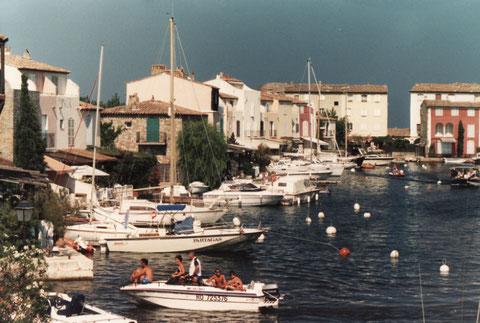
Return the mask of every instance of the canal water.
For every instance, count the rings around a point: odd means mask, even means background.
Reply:
[[[263,243],[256,243],[248,251],[240,253],[200,255],[205,276],[211,274],[218,265],[225,273],[233,268],[245,283],[255,280],[277,283],[286,297],[279,309],[260,313],[216,312],[185,311],[134,305],[119,289],[138,265],[140,257],[149,258],[157,279],[165,278],[175,270],[174,254],[127,254],[115,253],[94,255],[95,280],[90,282],[57,282],[51,288],[57,292],[84,293],[89,303],[142,322],[173,321],[324,322],[377,321],[400,322],[422,322],[422,290],[425,318],[427,322],[475,321],[480,299],[480,284],[479,190],[451,188],[448,183],[449,175],[448,167],[443,165],[428,165],[426,170],[411,162],[405,169],[405,178],[389,178],[385,168],[343,173],[340,184],[331,186],[332,194],[311,205],[236,209],[231,212],[247,223],[255,226],[260,222],[271,230]],[[352,254],[346,258],[339,257],[337,249],[314,241],[333,244],[337,248],[348,247]],[[438,270],[444,259],[450,268],[450,274],[445,277]],[[336,237],[328,237],[324,231],[330,224],[337,228]],[[395,249],[400,253],[399,261],[392,261],[388,255]],[[356,201],[362,206],[359,212],[354,211],[353,206]],[[321,221],[316,214],[322,210],[326,217]],[[363,212],[370,212],[372,218],[364,219]],[[313,218],[311,224],[306,224],[306,216]]]

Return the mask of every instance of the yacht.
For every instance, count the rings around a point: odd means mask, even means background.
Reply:
[[[304,177],[294,176],[285,176],[281,177],[273,183],[270,189],[271,191],[283,194],[282,204],[287,205],[292,205],[298,202],[299,198],[301,203],[310,202],[314,198],[315,194],[321,191],[322,189],[315,186],[310,179]]]
[[[379,150],[367,152],[363,149],[361,148],[357,150],[361,153],[359,154],[365,157],[363,164],[366,165],[383,166],[387,166],[393,161],[394,157],[386,155],[383,151]]]
[[[311,177],[315,177],[317,179],[324,180],[331,176],[332,176],[333,170],[326,165],[319,164],[315,164],[309,161],[284,159],[282,159],[277,162],[268,166],[267,169],[269,172],[273,172],[279,176],[294,175],[302,175]],[[343,172],[343,167],[341,171]]]
[[[250,181],[240,181],[224,182],[218,189],[204,193],[203,196],[204,203],[208,205],[218,203],[241,207],[244,206],[252,206],[275,205],[281,201],[284,195],[280,193],[269,191],[254,184]]]

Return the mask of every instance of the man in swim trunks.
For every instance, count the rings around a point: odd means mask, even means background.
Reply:
[[[226,287],[226,281],[225,277],[221,272],[219,268],[216,268],[213,276],[206,281],[207,282],[209,283],[212,282],[212,285],[215,287],[223,289]]]
[[[238,278],[233,270],[230,271],[231,280],[228,281],[226,285],[226,290],[233,290],[244,291],[243,284],[239,277]]]
[[[189,252],[189,257],[191,260],[191,262],[189,270],[189,275],[194,283],[198,283],[201,279],[202,272],[201,271],[201,264],[196,255],[194,251]]]
[[[143,257],[140,261],[140,265],[141,267],[137,269],[133,272],[131,276],[130,281],[135,283],[139,282],[143,284],[148,284],[152,282],[153,280],[153,270],[148,265],[148,260],[144,258]]]

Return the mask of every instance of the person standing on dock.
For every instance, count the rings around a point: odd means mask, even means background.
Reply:
[[[140,265],[141,267],[137,269],[133,272],[131,276],[130,281],[135,283],[139,282],[143,284],[148,284],[152,282],[153,280],[153,272],[152,268],[148,265],[148,260],[144,258],[143,257],[140,261]]]
[[[201,264],[196,255],[194,251],[190,251],[189,253],[189,257],[191,260],[191,262],[189,270],[189,275],[194,283],[198,283],[200,280],[202,275],[201,270]]]

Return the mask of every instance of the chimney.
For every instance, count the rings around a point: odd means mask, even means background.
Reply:
[[[224,74],[222,73],[224,72],[220,72],[219,74],[219,78],[222,79],[223,79]]]
[[[134,95],[129,95],[127,105],[138,103],[139,103],[139,101],[138,94],[136,93],[132,94]]]
[[[5,55],[10,55],[11,53],[11,51],[10,46],[5,46]]]
[[[160,74],[166,71],[166,65],[152,65],[151,72],[151,76],[153,76],[159,74]]]
[[[31,58],[32,60],[31,55],[29,51],[27,47],[24,52],[23,57],[25,59],[31,60]]]

